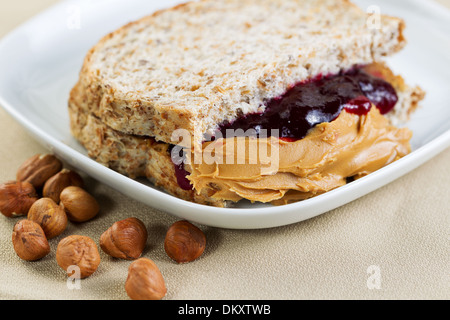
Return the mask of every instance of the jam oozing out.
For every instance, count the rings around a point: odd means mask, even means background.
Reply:
[[[190,173],[186,171],[184,167],[184,163],[182,163],[178,165],[176,164],[174,164],[175,170],[175,175],[177,179],[177,182],[180,188],[184,190],[192,190],[192,186],[187,178],[187,177],[189,174]]]
[[[381,114],[385,114],[393,109],[398,99],[395,90],[389,83],[382,79],[366,73],[361,68],[357,68],[332,76],[324,77],[296,85],[285,94],[268,102],[265,111],[261,113],[247,115],[232,122],[222,124],[219,129],[222,135],[226,137],[226,129],[241,129],[245,131],[249,129],[255,129],[257,135],[262,128],[268,130],[268,135],[272,129],[279,129],[280,138],[287,141],[293,141],[304,138],[309,130],[320,123],[334,121],[343,109],[351,113],[362,115],[367,114],[370,110],[372,102],[379,109]]]
[[[170,145],[168,149],[168,152],[172,160],[172,162],[174,166],[175,174],[179,187],[184,190],[192,190],[192,186],[187,178],[189,174],[186,170],[183,162],[179,163],[175,163],[178,162],[173,160],[174,159],[172,153],[178,151],[174,151],[175,145]],[[178,156],[182,158],[183,156],[183,151],[179,150]]]

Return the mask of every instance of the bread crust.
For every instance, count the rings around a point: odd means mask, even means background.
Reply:
[[[369,29],[366,24],[367,14],[347,0],[317,0],[311,1],[289,0],[205,0],[197,2],[191,2],[156,12],[137,21],[132,22],[105,36],[87,54],[77,83],[70,93],[69,110],[80,109],[93,115],[112,129],[128,134],[154,137],[159,141],[170,143],[173,130],[184,128],[199,138],[193,142],[200,143],[202,135],[215,129],[218,124],[224,121],[231,121],[239,115],[262,111],[266,100],[281,95],[288,87],[321,73],[331,74],[358,64],[367,64],[398,51],[406,44],[403,35],[404,22],[400,19],[382,15],[380,29]],[[161,45],[155,38],[155,34],[161,34]],[[185,54],[178,56],[174,53],[184,50]],[[225,14],[229,19],[216,19]],[[283,13],[286,19],[276,18]],[[166,56],[173,64],[167,63]]]

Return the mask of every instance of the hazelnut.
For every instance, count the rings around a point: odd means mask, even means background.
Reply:
[[[33,186],[27,182],[21,182],[11,181],[0,185],[0,212],[7,217],[11,217],[19,215],[26,215],[34,202],[38,200],[38,197]]]
[[[50,248],[46,237],[43,230],[40,225],[32,221],[28,220],[20,220],[14,227],[12,237],[13,246],[15,251],[20,258],[24,260],[31,261],[39,260],[45,256],[50,252]]]
[[[89,220],[93,218],[98,214],[99,210],[99,206],[97,201],[86,191],[79,187],[73,186],[69,186],[62,191],[60,195],[60,204],[64,209],[68,217],[68,219],[74,222],[84,222]]]
[[[37,223],[41,226],[47,238],[47,239],[51,239],[61,234],[66,229],[67,225],[67,217],[65,211],[50,198],[41,198],[34,203],[31,207],[28,213],[28,219]]]
[[[167,291],[164,280],[160,271],[156,265],[152,260],[145,258],[141,258],[129,264],[128,275],[125,286],[125,289],[129,297],[134,300],[160,300],[166,295]]]
[[[69,274],[68,269],[71,266],[77,266],[80,270],[80,278],[83,279],[93,274],[97,269],[100,263],[100,256],[95,242],[90,238],[86,236],[72,235],[61,240],[58,245],[56,253],[56,259],[59,266]]]
[[[102,234],[100,240],[100,246],[104,252],[113,257],[131,260],[136,259],[140,257],[145,247],[148,235],[147,230],[143,222],[136,218],[129,218],[114,223],[111,227]]]
[[[54,202],[59,203],[60,201],[60,194],[66,187],[71,186],[83,187],[83,180],[79,174],[73,171],[66,169],[64,169],[58,173],[47,180],[44,185],[43,192],[43,197],[51,198]]]
[[[192,224],[186,221],[178,221],[171,226],[167,232],[164,244],[164,248],[168,256],[179,263],[184,263],[192,261],[201,256],[205,249],[206,243],[206,238],[203,232],[198,228]]]
[[[43,155],[39,154],[32,157],[23,163],[19,168],[17,172],[17,181],[25,181],[31,183],[36,189],[41,188],[48,179],[57,173],[62,169],[62,162],[54,156],[49,154]]]

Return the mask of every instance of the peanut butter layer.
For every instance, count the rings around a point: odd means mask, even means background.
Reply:
[[[390,125],[388,120],[373,105],[368,114],[360,116],[343,111],[335,121],[320,124],[315,127],[302,139],[290,142],[271,137],[265,138],[237,137],[220,139],[202,144],[203,161],[199,161],[192,152],[188,169],[191,173],[188,177],[197,193],[208,192],[215,199],[236,201],[247,199],[253,202],[270,202],[277,205],[290,203],[315,196],[344,185],[348,177],[359,178],[377,170],[409,153],[412,134],[410,130],[405,128],[400,129]]]

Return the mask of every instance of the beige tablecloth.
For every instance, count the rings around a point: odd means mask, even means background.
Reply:
[[[65,235],[78,234],[90,236],[98,243],[100,235],[115,221],[134,216],[144,221],[149,231],[148,246],[144,254],[159,266],[168,287],[167,299],[433,299],[450,299],[449,275],[450,150],[446,150],[418,169],[388,185],[356,201],[313,219],[288,226],[262,230],[229,230],[200,226],[205,231],[208,242],[204,256],[191,264],[178,265],[169,259],[163,250],[163,241],[167,227],[177,219],[169,215],[137,202],[91,179],[87,179],[87,188],[101,203],[102,213],[91,222],[77,225],[70,223],[64,235],[50,241],[52,252],[40,262],[26,262],[19,259],[12,248],[11,237],[13,226],[19,219],[9,219],[0,215],[0,299],[128,299],[124,287],[129,261],[114,260],[101,252],[102,261],[97,273],[81,282],[81,290],[68,290],[65,272],[56,264],[55,251],[59,240]],[[17,168],[26,159],[34,154],[47,152],[17,123],[0,108],[0,181],[14,179]],[[27,18],[57,1],[53,0],[17,0],[8,2],[3,0],[0,9],[0,37]]]

